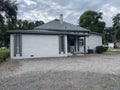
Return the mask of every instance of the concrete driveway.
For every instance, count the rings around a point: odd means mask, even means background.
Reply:
[[[100,54],[102,55],[90,55],[71,57],[63,58],[59,58],[39,59],[19,60],[9,60],[4,63],[3,62],[0,66],[0,90],[120,90],[120,55]]]

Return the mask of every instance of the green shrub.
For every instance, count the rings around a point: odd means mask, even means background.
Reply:
[[[108,49],[109,48],[104,48],[104,52],[106,52]]]
[[[9,49],[4,49],[6,50],[0,50],[0,62],[2,62],[6,60],[6,59],[9,55]]]
[[[102,53],[106,51],[106,49],[102,46],[97,46],[96,49],[96,53]]]

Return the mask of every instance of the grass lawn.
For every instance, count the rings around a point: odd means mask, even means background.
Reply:
[[[116,54],[120,54],[120,49],[108,49],[106,53]]]
[[[9,55],[9,49],[4,49],[6,50],[0,50],[0,62],[2,62],[6,60],[6,59]]]

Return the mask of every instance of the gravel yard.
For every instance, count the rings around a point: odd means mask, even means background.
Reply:
[[[62,58],[53,58],[39,59],[19,60],[8,60],[0,65],[0,90],[120,90],[120,54],[103,54],[99,55],[89,55],[72,57]]]

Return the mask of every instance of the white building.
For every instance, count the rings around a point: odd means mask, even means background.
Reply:
[[[114,48],[114,43],[108,43],[108,48]]]
[[[79,53],[87,53],[88,49],[92,49],[95,50],[95,47],[101,45],[102,45],[102,37],[100,34],[91,32],[90,30],[74,25],[63,21],[62,15],[61,14],[60,19],[56,19],[47,23],[34,28],[34,30],[12,30],[8,31],[10,34],[10,55],[11,59],[15,59],[32,58],[49,57],[61,57],[70,55],[72,53],[76,54]]]

